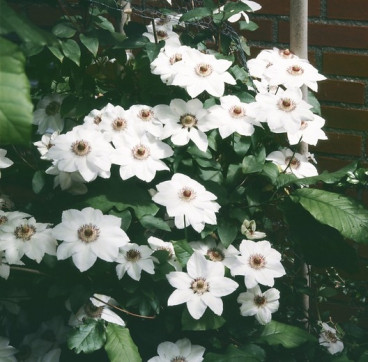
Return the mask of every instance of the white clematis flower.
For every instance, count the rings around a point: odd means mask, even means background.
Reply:
[[[166,242],[158,238],[152,236],[147,239],[149,245],[153,251],[159,250],[163,250],[167,251],[169,256],[168,261],[168,263],[174,267],[176,271],[181,271],[182,267],[176,257],[174,248],[172,243],[170,242]]]
[[[153,197],[153,201],[166,207],[168,215],[174,218],[175,226],[180,229],[190,225],[198,232],[202,231],[206,223],[216,225],[216,217],[215,213],[220,209],[220,205],[216,201],[216,196],[207,190],[200,184],[196,181],[185,175],[180,173],[175,173],[171,180],[162,182],[156,186],[158,191]]]
[[[209,130],[205,117],[209,114],[207,110],[203,108],[203,104],[199,99],[194,99],[187,102],[180,99],[175,99],[171,101],[169,106],[165,105],[159,105],[154,108],[154,111],[157,116],[164,124],[164,128],[161,137],[163,139],[169,137],[174,144],[180,146],[186,145],[191,140],[195,143],[198,148],[204,152],[207,150],[208,144],[207,137],[203,130]]]
[[[15,356],[15,353],[16,355],[18,351],[13,347],[10,344],[9,346],[9,341],[7,338],[0,336],[0,360],[3,362],[16,362],[17,360]]]
[[[64,120],[61,116],[60,111],[61,106],[64,96],[57,94],[53,94],[42,98],[37,105],[37,107],[33,114],[33,124],[38,125],[38,133],[43,134],[47,132],[51,133],[57,131],[62,131],[64,127]]]
[[[45,156],[55,161],[54,164],[60,171],[69,172],[79,171],[84,180],[88,182],[92,181],[98,177],[109,178],[110,174],[111,162],[110,157],[114,149],[110,143],[105,140],[103,136],[99,131],[81,126],[77,126],[71,131],[56,137],[54,141],[54,146],[50,148],[48,152]]]
[[[170,146],[158,140],[150,134],[146,133],[140,137],[138,135],[132,136],[125,141],[115,142],[116,151],[114,153],[112,157],[112,162],[116,164],[121,165],[120,170],[120,175],[123,180],[125,180],[135,176],[144,181],[149,182],[153,180],[157,171],[169,170],[168,166],[160,159],[169,157],[173,155],[173,151]]]
[[[19,264],[21,258],[25,255],[38,263],[40,263],[45,253],[52,255],[56,255],[56,250],[57,242],[52,233],[52,229],[48,228],[49,224],[45,223],[37,223],[35,219],[32,217],[28,219],[16,218],[5,224],[1,227],[0,250],[5,251],[5,258],[9,264]]]
[[[210,54],[204,54],[194,48],[192,51],[187,53],[185,62],[178,62],[176,69],[177,73],[174,77],[172,84],[185,88],[190,96],[194,98],[206,90],[211,95],[215,97],[219,97],[223,96],[225,89],[225,83],[235,85],[236,81],[228,71],[233,62],[223,59],[216,59],[214,55]]]
[[[3,149],[0,149],[0,169],[9,167],[14,163],[9,158],[5,157],[7,150]],[[0,173],[0,179],[1,177],[1,171]]]
[[[244,136],[251,136],[254,132],[254,124],[261,125],[254,119],[253,110],[255,103],[249,104],[241,102],[239,98],[233,95],[228,95],[220,98],[221,105],[214,105],[208,109],[208,115],[204,124],[203,129],[205,131],[216,128],[218,128],[220,134],[223,139],[236,132]]]
[[[273,288],[268,289],[263,294],[258,284],[256,286],[247,290],[247,292],[242,293],[238,295],[237,301],[241,304],[240,309],[241,315],[246,316],[251,316],[255,315],[255,317],[260,324],[264,325],[270,322],[272,318],[272,313],[276,312],[279,307],[279,303],[280,293],[277,289]]]
[[[55,139],[59,134],[59,132],[57,131],[51,134],[47,133],[42,136],[41,140],[33,143],[37,148],[41,156],[40,158],[44,160],[48,160],[48,158],[46,155],[48,151],[53,145],[53,143]]]
[[[276,164],[279,168],[281,172],[292,173],[298,178],[317,176],[318,172],[315,166],[308,162],[308,156],[304,155],[294,152],[291,149],[284,148],[279,151],[274,151],[269,154],[266,158],[266,160],[271,161]]]
[[[229,278],[224,277],[225,271],[224,267],[221,263],[217,263],[206,260],[204,256],[197,252],[194,252],[187,262],[187,273],[183,272],[171,272],[166,276],[169,282],[176,290],[170,296],[168,300],[168,306],[171,306],[186,303],[189,312],[194,319],[201,318],[208,306],[216,315],[221,315],[223,311],[223,304],[221,297],[228,295],[237,289],[238,285],[236,282]]]
[[[265,240],[256,242],[249,240],[243,240],[240,245],[239,249],[241,254],[238,258],[239,265],[233,268],[231,271],[233,275],[244,275],[245,284],[247,288],[253,288],[258,284],[270,286],[274,286],[274,279],[285,275],[285,270],[281,263],[281,254],[276,250],[272,248],[269,242]]]
[[[124,327],[125,323],[116,313],[112,311],[111,306],[114,306],[118,304],[116,300],[109,296],[101,294],[93,294],[93,296],[89,298],[88,302],[80,308],[76,314],[72,314],[69,320],[69,325],[74,327],[79,325],[83,323],[85,318],[91,318],[97,320],[102,319],[108,322],[116,324]]]
[[[319,339],[319,344],[327,348],[328,352],[333,355],[334,354],[341,352],[344,348],[344,344],[343,343],[338,337],[335,329],[329,326],[328,325],[328,324],[323,322],[322,325],[322,330]]]
[[[112,215],[103,215],[100,210],[87,207],[80,211],[73,209],[63,211],[62,216],[62,222],[53,228],[53,234],[56,239],[64,241],[59,246],[57,250],[57,257],[60,261],[71,257],[77,268],[82,272],[90,269],[99,257],[108,262],[115,261],[119,253],[119,248],[125,245],[129,240],[128,236],[120,227],[121,223],[121,219]]]
[[[179,46],[181,45],[179,37],[179,35],[175,32],[171,30],[166,26],[164,25],[160,26],[155,26],[155,30],[154,30],[152,25],[149,25],[145,28],[147,28],[147,32],[144,32],[142,35],[147,37],[148,38],[150,42],[154,43],[156,42],[165,41],[165,45],[166,44],[173,46]]]
[[[161,120],[159,120],[153,108],[149,106],[143,105],[134,105],[129,108],[129,118],[133,125],[135,132],[140,136],[147,132],[156,137],[161,138],[163,127]]]
[[[153,357],[148,360],[148,362],[199,362],[203,361],[203,355],[205,351],[205,348],[199,345],[192,345],[189,339],[185,338],[179,340],[174,343],[168,341],[160,343],[157,349],[158,356]]]
[[[154,264],[152,255],[153,251],[152,249],[145,245],[138,245],[134,243],[129,243],[119,249],[119,255],[116,260],[117,263],[116,270],[118,278],[121,279],[126,272],[133,280],[139,281],[141,277],[142,270],[150,274],[154,274]]]

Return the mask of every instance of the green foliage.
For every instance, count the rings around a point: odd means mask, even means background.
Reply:
[[[23,54],[16,45],[7,40],[0,38],[0,91],[1,95],[0,102],[0,144],[28,144],[31,136],[31,126],[33,118],[32,113],[33,107],[30,98],[30,85],[24,70],[25,64],[25,59]]]
[[[298,189],[292,193],[291,198],[294,202],[300,203],[306,210],[312,214],[315,219],[322,223],[330,226],[338,230],[344,237],[353,239],[357,242],[364,243],[368,243],[368,211],[354,199],[334,193],[321,190],[304,188],[305,189]]]
[[[85,353],[91,353],[98,350],[103,347],[106,341],[106,328],[103,320],[99,320],[89,319],[75,329],[69,334],[67,342],[68,348],[74,350],[78,354],[82,352]]]
[[[297,327],[289,325],[274,321],[272,321],[266,325],[261,333],[260,337],[258,338],[258,342],[265,343],[272,346],[281,345],[286,348],[295,348],[307,342],[314,342],[315,338],[307,332]]]
[[[234,345],[230,345],[227,349],[225,354],[211,353],[207,353],[205,357],[204,362],[240,362],[244,361],[255,362],[260,362],[265,361],[265,353],[263,349],[258,346],[254,344],[251,344],[240,347],[242,348],[235,347]]]
[[[224,325],[226,321],[222,316],[218,316],[208,309],[200,319],[196,320],[191,316],[186,308],[185,308],[182,313],[181,321],[183,330],[192,331],[204,331],[208,330],[217,329]]]
[[[134,343],[130,335],[129,330],[118,325],[113,323],[108,323],[106,330],[107,340],[104,348],[106,351],[110,362],[129,361],[134,362],[138,362],[142,361],[137,347]]]

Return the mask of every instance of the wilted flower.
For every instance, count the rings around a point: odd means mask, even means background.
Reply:
[[[189,339],[185,338],[181,339],[174,343],[170,342],[164,342],[160,343],[157,349],[158,356],[153,357],[148,360],[148,362],[199,362],[203,361],[203,355],[205,351],[205,348],[199,345],[192,345]]]
[[[156,186],[158,191],[153,197],[153,201],[166,207],[168,215],[174,218],[175,226],[180,229],[190,225],[198,232],[202,231],[206,223],[216,225],[216,217],[215,213],[219,211],[220,206],[216,201],[216,196],[208,191],[200,184],[196,181],[185,175],[180,173],[175,173],[171,180],[162,182]]]
[[[246,316],[251,316],[255,315],[255,317],[259,323],[264,325],[270,322],[272,318],[271,314],[277,311],[279,307],[279,301],[280,293],[277,289],[273,288],[268,289],[263,294],[258,284],[254,287],[249,289],[245,292],[240,294],[237,299],[238,303],[241,303],[240,310],[241,315]]]
[[[124,327],[125,323],[116,313],[112,311],[111,306],[115,306],[118,304],[116,300],[109,296],[101,294],[94,294],[85,305],[80,308],[76,314],[71,315],[69,321],[69,325],[73,326],[77,326],[83,323],[85,318],[91,318],[97,320],[102,319],[108,322],[116,324]]]
[[[33,124],[38,125],[38,133],[43,134],[47,132],[51,133],[57,131],[62,131],[64,127],[64,120],[61,115],[60,112],[61,105],[64,97],[59,94],[53,94],[42,98],[37,105],[37,107],[33,114]]]
[[[221,315],[223,311],[223,304],[221,297],[228,295],[237,289],[238,285],[234,280],[224,277],[225,271],[223,264],[206,260],[204,256],[198,252],[194,252],[187,262],[187,273],[183,272],[171,272],[166,276],[169,282],[176,290],[170,296],[168,300],[168,305],[171,306],[186,303],[189,312],[194,319],[201,318],[208,306],[216,315]]]
[[[328,324],[323,322],[322,325],[322,330],[319,339],[320,346],[321,345],[327,348],[328,352],[331,354],[335,354],[340,352],[344,349],[344,345],[337,335],[337,333],[335,329],[329,326],[328,325]]]
[[[267,236],[266,235],[264,232],[256,231],[256,222],[253,220],[248,221],[250,220],[245,219],[243,222],[243,224],[241,226],[241,232],[248,240],[261,239]]]
[[[3,149],[0,149],[0,169],[9,167],[14,163],[9,158],[5,157],[7,150]],[[0,179],[1,177],[1,171],[0,173]]]

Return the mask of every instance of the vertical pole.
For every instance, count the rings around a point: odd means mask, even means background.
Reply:
[[[295,54],[301,58],[308,59],[308,0],[290,0],[290,50]],[[301,302],[305,318],[305,327],[308,328],[309,311],[310,303],[309,296],[303,293]],[[309,278],[310,278],[308,265],[304,262],[302,260],[298,266],[302,278],[306,279],[307,286],[310,286]],[[308,144],[304,142],[301,142],[300,147],[300,154],[307,154],[308,150]],[[308,91],[305,85],[302,88],[303,99],[308,102]]]

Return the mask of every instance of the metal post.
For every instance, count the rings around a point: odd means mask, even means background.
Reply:
[[[308,59],[308,0],[290,0],[290,50],[295,54],[301,58]],[[309,326],[308,320],[309,318],[309,311],[310,303],[309,296],[303,293],[301,301],[305,318],[305,325],[307,329]],[[307,285],[308,287],[310,283],[309,277],[310,278],[308,265],[302,261],[298,267],[302,278],[306,279]],[[300,147],[300,154],[308,154],[308,144],[301,142]],[[308,102],[308,91],[305,85],[302,87],[303,99]]]

